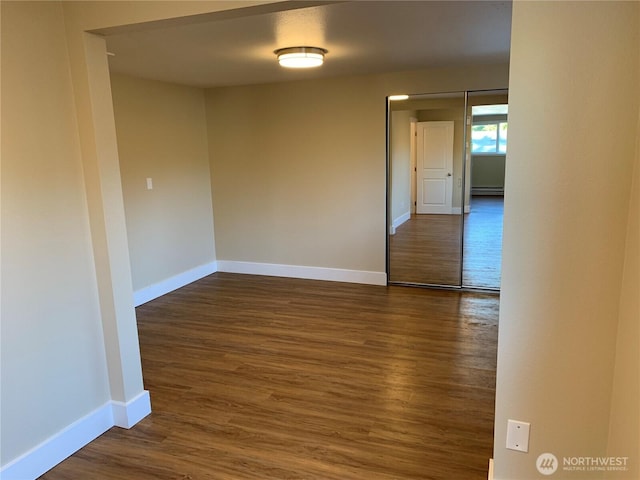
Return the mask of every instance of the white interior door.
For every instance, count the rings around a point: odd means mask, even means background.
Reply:
[[[452,214],[453,162],[453,143],[454,125],[453,121],[436,121],[432,122],[417,122],[417,190],[416,213],[421,214]]]

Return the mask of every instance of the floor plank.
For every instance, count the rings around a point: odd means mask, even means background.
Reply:
[[[47,480],[78,479],[284,479],[389,480],[393,479],[486,480],[488,460],[492,454],[498,303],[496,295],[359,285],[218,273],[137,308],[145,386],[151,393],[153,413],[129,431],[115,427],[40,478]]]

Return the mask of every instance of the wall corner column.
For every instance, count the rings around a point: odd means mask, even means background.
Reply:
[[[96,272],[111,395],[111,399],[118,411],[114,416],[116,425],[128,428],[150,412],[149,392],[144,391],[137,328],[133,298],[133,293],[115,125],[105,41],[102,37],[67,26],[67,37],[82,158],[84,181],[86,191],[95,267]]]

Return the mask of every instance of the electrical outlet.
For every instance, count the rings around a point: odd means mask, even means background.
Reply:
[[[509,419],[508,422],[506,441],[506,448],[509,449],[524,452],[528,452],[529,444],[530,423],[513,420]]]

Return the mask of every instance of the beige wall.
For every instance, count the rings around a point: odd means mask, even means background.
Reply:
[[[385,217],[385,95],[376,95],[375,86],[354,80],[324,81],[214,89],[206,92],[217,254],[220,260],[229,260],[384,272]]]
[[[65,42],[62,8],[59,3],[2,3],[1,45],[2,79],[2,173],[1,196],[2,205],[1,270],[2,279],[1,374],[2,379],[0,422],[1,464],[7,463],[108,401],[110,395],[83,177],[68,58]]]
[[[552,452],[562,461],[563,456],[603,456],[613,452],[608,447],[610,412],[619,317],[624,328],[632,333],[637,327],[637,309],[626,293],[620,298],[624,266],[630,271],[634,271],[637,245],[628,247],[625,261],[625,240],[638,237],[628,233],[630,191],[636,144],[638,114],[639,2],[514,2],[513,14],[509,109],[510,138],[506,176],[503,263],[498,358],[495,437],[495,479],[504,480],[539,478],[534,461],[543,452]],[[505,449],[507,418],[531,422],[529,454]],[[637,356],[619,357],[618,373],[637,375]],[[614,453],[638,462],[637,439]],[[613,409],[617,418],[637,419],[637,401],[625,411]],[[625,277],[625,291],[638,292],[635,273]],[[603,478],[600,472],[583,472],[575,478]],[[637,339],[621,342],[627,355],[632,343],[637,351]],[[637,478],[631,473],[610,478]],[[574,478],[559,473],[556,478]]]
[[[211,89],[206,91],[206,96],[217,254],[217,259],[385,272],[385,97],[391,93],[496,88],[507,87],[507,70],[504,65],[476,67],[436,69],[402,73],[252,86]]]
[[[411,209],[411,118],[416,116],[414,111],[392,111],[390,121],[390,174],[391,196],[391,219],[393,223],[402,216],[410,213]]]
[[[139,290],[215,260],[211,190],[203,90],[114,74],[111,78],[129,249],[134,290]],[[145,178],[152,178],[153,190],[147,190]]]
[[[504,188],[505,166],[506,155],[471,155],[471,187],[495,187]]]
[[[620,312],[616,348],[616,356],[611,410],[608,454],[614,456],[628,453],[633,461],[627,479],[640,479],[640,355],[638,346],[640,342],[640,116],[639,114],[635,166],[632,191],[630,198],[623,279],[620,302]],[[611,474],[612,479],[619,478]],[[638,95],[640,99],[640,85]]]

